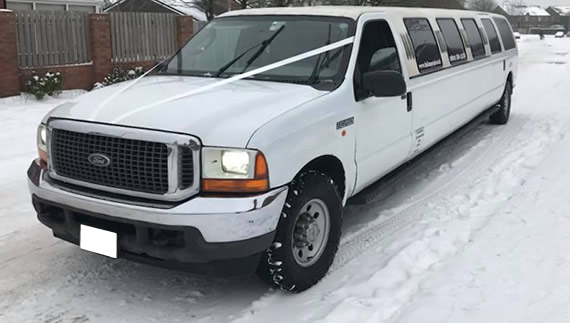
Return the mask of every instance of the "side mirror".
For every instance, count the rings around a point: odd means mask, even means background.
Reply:
[[[363,88],[371,93],[374,97],[382,97],[403,96],[407,91],[406,82],[401,74],[395,71],[372,71],[364,74],[362,84]]]

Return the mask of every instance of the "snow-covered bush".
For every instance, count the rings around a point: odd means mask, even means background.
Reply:
[[[51,96],[56,95],[60,93],[62,88],[62,75],[58,72],[54,73],[49,71],[42,76],[39,75],[33,70],[31,79],[25,83],[24,91],[33,95],[39,100],[43,99],[46,95]]]
[[[112,72],[104,78],[103,82],[98,82],[94,84],[94,89],[98,89],[107,86],[125,81],[135,79],[139,77],[144,74],[144,70],[141,66],[130,69],[114,68]]]

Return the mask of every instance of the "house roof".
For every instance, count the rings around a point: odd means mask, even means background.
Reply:
[[[570,14],[570,7],[564,6],[553,6],[549,7],[551,8],[560,15],[567,16],[569,16]]]
[[[550,15],[546,10],[539,6],[534,5],[532,6],[526,6],[526,9],[524,15],[535,16],[550,16]]]
[[[199,21],[207,21],[207,17],[203,10],[199,8],[195,1],[191,0],[149,0],[177,14],[182,15],[190,16]],[[120,4],[129,0],[111,0],[112,4],[103,10],[108,11]]]
[[[511,16],[551,16],[546,10],[541,7],[537,5],[525,5],[511,6],[507,4],[500,7]]]
[[[195,19],[201,21],[207,21],[206,14],[198,6],[194,1],[172,0],[159,0],[169,6],[186,15],[192,16]]]

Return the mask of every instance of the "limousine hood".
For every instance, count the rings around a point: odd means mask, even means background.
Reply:
[[[221,79],[180,76],[152,76],[143,79],[105,104],[101,104],[130,83],[126,83],[93,91],[55,109],[46,116],[46,120],[51,117],[71,119],[154,129],[189,134],[199,137],[205,146],[245,147],[255,130],[272,119],[308,101],[327,93],[305,85],[260,81],[242,80],[194,95],[154,106],[152,104],[216,82]]]

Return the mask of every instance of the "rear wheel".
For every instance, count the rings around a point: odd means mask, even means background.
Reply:
[[[499,103],[499,109],[494,113],[490,117],[490,122],[494,124],[505,125],[508,121],[510,116],[511,108],[512,85],[510,81],[507,81],[503,95]]]
[[[262,280],[269,284],[291,292],[301,292],[312,286],[325,276],[331,265],[337,252],[341,234],[342,210],[342,202],[336,186],[330,177],[322,173],[314,171],[310,171],[302,174],[291,183],[287,199],[279,222],[275,239],[271,247],[267,249],[262,258],[257,273]]]

